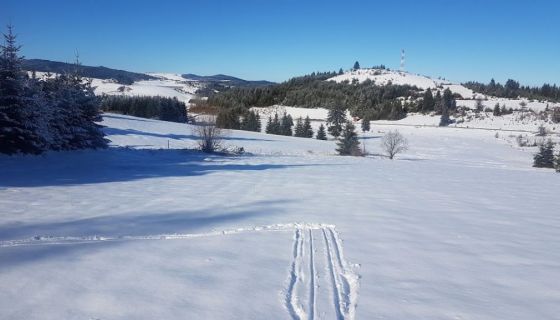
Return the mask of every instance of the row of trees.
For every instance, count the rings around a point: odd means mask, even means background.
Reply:
[[[185,103],[176,98],[172,98],[156,96],[129,96],[105,95],[102,99],[101,107],[103,111],[114,112],[139,117],[168,121],[179,122],[183,123],[187,121],[187,108]]]
[[[540,87],[521,86],[519,82],[518,82],[509,78],[504,85],[498,83],[493,79],[487,84],[476,82],[468,82],[463,85],[474,91],[493,96],[507,98],[512,98],[523,97],[529,99],[560,101],[560,88],[556,85],[544,84]]]
[[[294,128],[294,123],[291,115],[284,113],[284,115],[280,118],[276,112],[273,118],[271,115],[268,119],[265,132],[271,134],[300,137],[305,138],[311,138],[315,135],[311,125],[311,119],[307,116],[304,120],[302,117],[298,118],[296,122]],[[317,139],[326,140],[326,135],[324,125],[323,127],[322,123],[317,134]]]
[[[0,153],[11,154],[21,153],[38,154],[48,150],[68,150],[90,148],[102,148],[108,145],[100,126],[94,123],[100,120],[100,100],[95,95],[90,82],[83,79],[78,72],[79,63],[77,61],[75,72],[65,73],[42,81],[33,76],[29,77],[22,69],[23,56],[18,55],[21,47],[17,45],[16,40],[12,27],[8,25],[8,31],[4,36],[5,44],[0,47]]]

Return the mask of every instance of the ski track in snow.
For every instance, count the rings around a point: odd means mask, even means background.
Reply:
[[[343,320],[354,319],[357,302],[359,285],[359,277],[354,270],[355,266],[348,264],[343,255],[342,244],[334,225],[309,223],[290,223],[250,227],[245,227],[200,233],[170,234],[162,234],[138,236],[96,236],[36,236],[25,239],[0,241],[0,248],[12,247],[46,245],[70,245],[105,242],[126,241],[175,240],[259,232],[279,232],[294,231],[293,255],[285,295],[285,305],[292,319],[297,320],[309,320],[314,319],[317,313],[316,306],[317,294],[327,295],[327,292],[318,292],[317,280],[318,276],[315,265],[316,251],[314,246],[313,231],[321,232],[325,247],[325,257],[330,278],[333,307],[338,319]]]
[[[327,292],[318,292],[316,284],[318,275],[315,269],[315,256],[316,252],[314,247],[313,230],[321,232],[325,247],[325,258],[329,277],[333,308],[337,319],[342,320],[354,319],[357,303],[359,284],[359,277],[354,270],[354,266],[349,265],[344,259],[342,248],[342,243],[335,230],[334,226],[325,226],[318,228],[308,228],[304,226],[296,229],[294,234],[293,259],[289,275],[288,284],[285,300],[287,308],[293,320],[308,320],[315,319],[317,294],[327,295]],[[309,257],[305,257],[304,247],[309,247]],[[302,263],[309,263],[304,269]],[[304,270],[309,270],[308,276]],[[307,230],[308,241],[305,236]],[[299,296],[300,292],[305,294]]]

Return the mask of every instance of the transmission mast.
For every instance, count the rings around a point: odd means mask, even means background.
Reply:
[[[400,71],[403,72],[405,71],[405,52],[403,48],[401,51]]]

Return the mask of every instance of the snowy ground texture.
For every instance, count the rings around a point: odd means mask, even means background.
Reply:
[[[369,153],[380,154],[379,139],[386,130],[399,129],[409,140],[410,150],[393,162],[381,156],[358,158],[334,156],[334,142],[234,131],[225,140],[226,145],[244,147],[249,154],[235,157],[205,155],[183,149],[194,145],[190,126],[106,113],[103,124],[113,146],[107,150],[52,153],[38,157],[0,157],[0,319],[440,319],[557,319],[560,312],[560,219],[557,208],[560,175],[550,170],[531,168],[533,148],[520,149],[489,130],[425,127],[376,123],[363,140]]]

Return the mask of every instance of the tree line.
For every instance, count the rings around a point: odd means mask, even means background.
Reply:
[[[179,122],[183,123],[187,121],[187,107],[185,103],[176,98],[172,98],[157,96],[135,96],[113,95],[106,95],[102,97],[101,110],[108,112],[114,112],[139,117],[162,120],[165,121]]]
[[[223,113],[236,114],[240,116],[251,107],[266,107],[279,104],[307,108],[314,108],[321,107],[329,109],[338,108],[349,110],[352,115],[362,118],[366,116],[372,120],[384,119],[397,120],[405,117],[406,111],[399,97],[418,97],[420,90],[416,87],[405,85],[396,85],[376,86],[373,81],[367,80],[361,83],[351,83],[347,81],[339,83],[326,80],[339,74],[339,72],[322,72],[294,78],[280,84],[257,88],[232,88],[209,97],[208,105],[219,107]]]
[[[519,82],[511,79],[508,79],[504,85],[498,83],[493,79],[487,84],[476,82],[468,82],[463,85],[476,92],[479,92],[487,95],[504,98],[512,98],[523,97],[529,99],[541,100],[560,101],[560,88],[556,85],[544,84],[539,87],[521,86]]]
[[[12,26],[8,26],[7,32],[4,36],[5,44],[0,47],[0,153],[9,154],[25,153],[30,154],[38,154],[48,150],[69,150],[91,148],[103,148],[108,145],[101,127],[95,122],[100,120],[100,99],[96,97],[90,81],[83,79],[79,72],[79,61],[73,71],[42,80],[37,79],[34,75],[30,77],[22,68],[23,58],[19,53],[21,47],[17,45]]]

